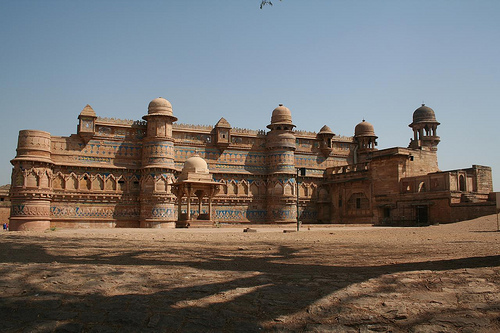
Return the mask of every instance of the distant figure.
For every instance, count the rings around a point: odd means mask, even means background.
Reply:
[[[3,226],[3,230],[6,231],[7,231],[8,226],[7,223],[4,223]]]

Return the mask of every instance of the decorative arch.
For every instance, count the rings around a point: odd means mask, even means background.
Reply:
[[[72,172],[67,180],[66,185],[66,189],[70,190],[74,190],[78,189],[78,177],[73,173]]]
[[[102,175],[96,175],[92,177],[92,189],[97,190],[104,190],[104,181]]]
[[[238,189],[238,193],[241,195],[249,196],[249,189],[248,182],[245,180],[243,180],[243,181],[239,183]]]
[[[56,189],[65,189],[66,185],[66,181],[63,175],[59,172],[56,176],[53,181],[53,188]]]
[[[272,190],[273,195],[278,196],[282,196],[284,192],[284,190],[283,186],[280,182],[276,182]]]
[[[129,179],[129,188],[134,192],[140,191],[140,183],[139,179],[136,175],[132,175]]]
[[[117,182],[115,176],[113,175],[109,175],[105,180],[104,189],[107,191],[116,191],[117,185],[116,187]]]
[[[283,194],[286,196],[291,196],[295,194],[295,185],[294,187],[289,181],[285,183],[283,187]]]
[[[312,198],[316,198],[317,196],[317,185],[313,183],[310,185],[309,192],[309,196]]]
[[[39,173],[39,186],[42,188],[49,188],[49,184],[50,176],[47,170],[41,170]]]
[[[167,187],[167,183],[165,177],[162,176],[158,178],[155,185],[155,192],[166,192]]]
[[[146,193],[153,193],[153,192],[155,188],[155,182],[154,178],[150,175],[148,175],[143,181],[143,192]]]
[[[117,184],[117,187],[118,191],[125,191],[126,187],[126,183],[124,177],[122,176],[120,176],[116,179],[115,180]]]
[[[22,187],[24,184],[24,176],[22,172],[18,169],[17,168],[14,172],[13,179],[13,185],[17,187]]]
[[[92,186],[90,174],[84,173],[79,180],[79,189],[82,190],[91,190],[91,184]]]
[[[34,169],[32,169],[28,171],[26,178],[26,187],[38,187],[39,183],[39,177]]]
[[[309,191],[308,191],[309,189],[307,185],[303,183],[299,187],[299,196],[302,197],[308,197]]]
[[[250,187],[250,194],[253,196],[258,196],[260,195],[259,190],[259,186],[255,183],[257,182],[253,182]]]
[[[232,180],[227,183],[227,194],[230,195],[237,195],[238,193],[238,187],[237,183],[233,180]]]

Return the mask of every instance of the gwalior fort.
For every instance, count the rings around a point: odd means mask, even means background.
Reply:
[[[361,224],[411,226],[456,222],[496,213],[490,167],[474,165],[466,169],[443,171],[438,168],[439,122],[433,109],[425,105],[408,112],[410,141],[408,146],[378,149],[376,130],[368,121],[363,120],[353,127],[354,136],[338,136],[334,129],[325,124],[317,133],[296,130],[291,110],[281,104],[271,111],[267,131],[235,128],[223,117],[214,125],[205,126],[180,124],[170,102],[162,97],[150,101],[145,115],[138,121],[99,117],[89,104],[78,114],[77,133],[62,137],[38,130],[20,130],[16,155],[12,160],[12,179],[9,197],[11,203],[10,230],[45,230],[51,228],[106,228],[123,227],[146,228],[187,227],[232,224],[285,224],[299,221],[304,224]]]

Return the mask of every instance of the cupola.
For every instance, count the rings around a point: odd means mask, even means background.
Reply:
[[[278,104],[280,105],[274,109],[272,113],[271,119],[271,123],[267,127],[272,130],[292,130],[295,126],[292,121],[291,111],[287,107],[282,104]]]
[[[413,122],[408,126],[412,128],[414,135],[413,139],[410,141],[409,148],[413,148],[418,149],[426,148],[432,150],[437,150],[437,146],[441,140],[437,134],[437,128],[440,124],[436,119],[434,110],[424,104],[423,104],[413,112]]]
[[[166,139],[171,139],[172,135],[172,126],[173,122],[177,121],[177,117],[174,116],[172,106],[170,102],[164,98],[160,97],[154,99],[149,103],[148,108],[148,114],[142,117],[147,121],[147,137],[151,138]]]
[[[187,181],[185,180],[194,181],[207,180],[211,180],[211,178],[207,162],[203,158],[196,154],[185,161],[182,171],[177,181]]]
[[[321,151],[325,157],[328,157],[333,150],[333,148],[332,139],[335,135],[331,129],[326,125],[324,125],[320,130],[318,134],[317,134]]]
[[[358,145],[359,152],[368,151],[372,151],[376,150],[377,143],[376,139],[378,138],[375,133],[373,125],[363,119],[360,123],[356,125],[354,133],[354,137],[355,141]]]

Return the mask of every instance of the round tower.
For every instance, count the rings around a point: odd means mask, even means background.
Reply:
[[[16,231],[27,230],[45,230],[50,228],[50,205],[52,197],[52,173],[53,163],[51,159],[51,134],[47,132],[34,130],[23,130],[19,132],[17,151],[16,157],[11,162],[13,166],[10,197],[11,197],[11,210],[9,226],[10,230]]]
[[[291,111],[281,103],[279,106],[272,111],[271,124],[266,126],[271,130],[267,134],[266,145],[268,152],[269,161],[268,166],[271,173],[295,173],[294,164],[294,152],[296,148],[295,137],[293,130],[295,126],[292,122]]]
[[[412,128],[414,134],[414,138],[410,140],[409,148],[420,149],[427,149],[435,151],[440,141],[440,137],[437,134],[437,126],[441,124],[436,120],[436,119],[434,110],[424,104],[423,104],[413,112],[413,122],[408,126]]]
[[[279,222],[292,222],[296,221],[296,211],[295,178],[296,173],[294,152],[296,148],[296,138],[293,130],[295,126],[292,122],[292,118],[290,110],[280,103],[279,106],[272,111],[271,122],[267,127],[271,130],[267,134],[266,143],[269,175],[267,181],[268,185],[267,198],[267,211],[270,219]]]
[[[177,119],[173,114],[172,104],[166,99],[160,97],[151,101],[148,106],[148,114],[142,117],[147,121],[147,131],[146,136],[143,140],[142,159],[141,193],[140,197],[141,205],[141,210],[140,227],[158,227],[174,225],[176,218],[174,211],[175,197],[171,191],[171,185],[173,182],[175,169],[174,164],[174,141],[172,135],[172,125]]]

